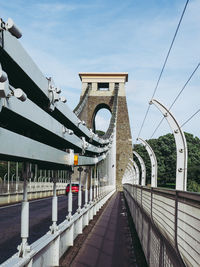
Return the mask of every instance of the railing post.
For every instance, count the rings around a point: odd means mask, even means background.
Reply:
[[[88,206],[88,174],[89,172],[87,168],[86,167],[84,171],[85,173],[85,204],[84,206],[86,210]],[[89,224],[90,210],[88,211],[86,211],[83,216],[83,227]]]
[[[85,207],[89,206],[88,205],[88,169],[86,169],[84,170],[85,174]]]
[[[97,168],[97,175],[96,179],[97,187],[97,200],[99,197],[99,168]]]
[[[7,174],[8,172],[7,179],[8,177],[7,186],[7,192],[9,195],[10,191],[10,161],[8,161],[7,168]]]
[[[90,199],[89,203],[90,205],[89,216],[89,220],[92,220],[94,215],[94,205],[92,208],[93,202],[93,189],[94,191],[92,178],[93,176],[93,172],[94,168],[92,167],[91,166],[90,173]]]
[[[96,169],[97,169],[95,164],[94,171],[94,201],[96,201]]]
[[[35,169],[34,182],[37,182],[37,177],[38,167],[36,163],[35,165]]]
[[[54,234],[58,229],[57,225],[58,209],[58,203],[57,198],[56,187],[57,175],[54,176],[56,177],[52,177],[53,183],[53,189],[52,206],[52,226],[50,228],[52,234]]]
[[[81,212],[82,200],[82,186],[81,177],[81,173],[83,170],[83,168],[81,167],[78,168],[79,174],[79,184],[78,199],[78,207],[77,211],[80,215]],[[76,226],[76,232],[77,234],[81,234],[82,233],[83,225],[83,216],[82,214],[78,220],[77,219]]]
[[[23,258],[24,257],[26,256],[29,251],[30,253],[30,247],[28,244],[27,240],[29,236],[29,211],[28,192],[28,179],[30,176],[30,167],[29,163],[25,162],[27,163],[23,163],[23,172],[24,184],[23,197],[21,215],[21,235],[22,241],[21,245],[18,246],[18,256]]]
[[[19,178],[19,164],[20,163],[16,162],[16,194],[18,192],[18,188]]]
[[[78,199],[78,207],[77,212],[80,213],[82,204],[82,186],[81,177],[81,173],[83,170],[83,168],[81,167],[78,168],[79,174],[79,184]]]
[[[56,189],[57,176],[57,172],[55,172],[55,175],[53,175],[52,179],[53,183],[53,189],[52,206],[52,225],[50,226],[50,230],[52,235],[57,233],[58,229],[57,222],[58,209],[58,205]],[[60,236],[57,236],[57,237],[52,245],[52,251],[50,255],[51,262],[51,266],[58,266],[59,264],[59,248]],[[49,177],[50,177],[50,172],[49,175],[48,173]],[[54,172],[52,173],[54,174]]]
[[[174,236],[174,240],[175,246],[179,259],[182,264],[182,266],[186,266],[185,265],[181,256],[180,253],[178,246],[178,203],[179,201],[178,196],[179,192],[177,191],[175,191],[175,207],[174,222],[174,231],[175,229]]]
[[[71,182],[71,178],[72,172],[70,172],[69,175],[70,187],[68,195],[68,214],[66,218],[70,221],[71,220],[72,212],[72,195]]]
[[[32,175],[31,176],[30,174],[29,181],[29,199],[32,199],[32,185],[31,181]],[[31,163],[29,164],[30,168],[29,166],[30,170],[29,170],[31,175],[32,172],[32,164]]]
[[[95,163],[94,181],[94,215],[96,215],[97,211],[97,166]]]
[[[99,170],[100,170],[98,165],[97,172],[96,182],[97,188],[97,200],[96,207],[96,211],[99,211],[100,207],[99,200]]]
[[[93,170],[91,167],[90,174],[90,204],[91,204],[93,200],[92,196],[93,196],[92,182]]]

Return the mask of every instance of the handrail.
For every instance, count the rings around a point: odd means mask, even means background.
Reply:
[[[157,188],[150,188],[137,185],[123,184],[124,191],[128,204],[132,211],[137,210],[137,215],[132,212],[132,216],[148,263],[150,262],[149,255],[150,254],[153,261],[163,261],[163,255],[161,251],[157,253],[153,253],[154,242],[160,242],[160,248],[165,247],[165,254],[169,261],[168,265],[173,265],[172,262],[176,262],[175,266],[198,266],[200,259],[200,253],[197,248],[200,238],[200,232],[199,227],[200,219],[200,215],[199,211],[200,207],[200,194],[177,190]],[[152,233],[152,237],[156,235],[157,241],[150,236],[150,240],[145,239],[142,243],[142,236],[148,236],[147,230]],[[147,228],[143,228],[143,232],[141,234],[140,226],[145,224]],[[174,251],[175,255],[170,254]]]

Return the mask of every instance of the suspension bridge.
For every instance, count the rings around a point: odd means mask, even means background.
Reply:
[[[126,99],[125,85],[128,80],[128,73],[78,73],[82,83],[82,90],[79,103],[75,109],[71,110],[62,94],[61,89],[57,87],[52,78],[46,78],[19,42],[21,32],[10,18],[6,23],[1,19],[0,45],[0,159],[8,169],[1,182],[0,195],[0,219],[1,230],[0,254],[1,266],[61,266],[61,260],[65,260],[66,253],[74,247],[78,239],[97,217],[96,224],[86,236],[82,246],[70,262],[70,266],[199,266],[200,258],[199,248],[200,238],[199,224],[200,218],[200,194],[187,192],[187,143],[181,127],[169,109],[154,98],[156,87],[150,104],[155,105],[169,124],[174,135],[177,156],[176,173],[176,190],[157,188],[157,159],[150,145],[140,137],[141,129],[137,139],[146,147],[151,163],[151,185],[147,186],[145,164],[142,157],[133,148]],[[107,132],[101,137],[95,133],[95,116],[102,107],[108,109],[112,115]],[[145,259],[140,260],[132,244],[129,226],[133,221]],[[79,190],[77,194],[72,193],[72,182],[78,182]],[[66,187],[69,183],[70,190],[66,197]],[[140,166],[134,161],[135,156],[138,160]],[[129,223],[126,217],[130,210]],[[143,124],[147,115],[148,109]]]

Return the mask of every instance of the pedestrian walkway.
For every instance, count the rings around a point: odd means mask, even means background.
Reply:
[[[122,192],[117,192],[113,196],[92,230],[89,234],[74,260],[71,265],[73,267],[79,267],[83,266],[92,267],[110,267],[110,266],[114,267],[139,266],[136,261],[128,220],[126,207],[124,197]]]

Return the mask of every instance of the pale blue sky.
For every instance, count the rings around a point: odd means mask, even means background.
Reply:
[[[130,0],[116,1],[112,0],[74,1],[27,1],[23,0],[7,1],[0,0],[0,15],[5,21],[10,16],[24,33],[20,41],[25,48],[46,76],[52,76],[58,86],[62,88],[64,94],[68,100],[68,105],[73,109],[78,102],[81,90],[81,83],[78,76],[78,72],[129,72],[129,80],[126,87],[129,113],[133,140],[137,137],[145,113],[168,49],[185,3],[183,0]],[[200,61],[200,0],[190,0],[178,35],[155,97],[167,106],[171,104],[193,70]],[[171,111],[181,124],[200,107],[200,69],[196,74]],[[160,112],[152,106],[141,134],[142,138],[147,139],[151,136],[161,117]],[[200,137],[200,113],[192,120],[183,129]],[[169,132],[170,128],[165,121],[157,132],[155,137]],[[102,117],[98,119],[104,125],[106,120]]]

